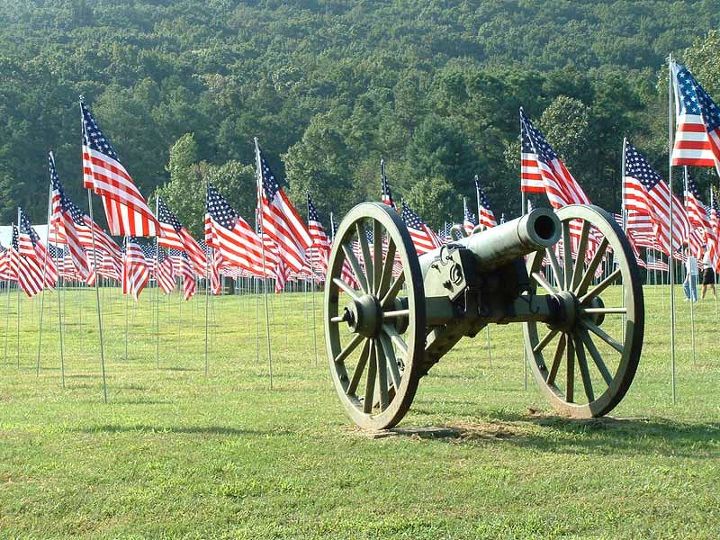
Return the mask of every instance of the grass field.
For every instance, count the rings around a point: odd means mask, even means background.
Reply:
[[[710,299],[696,306],[697,359],[691,355],[689,303],[678,302],[677,403],[671,401],[667,289],[647,287],[646,347],[635,383],[611,419],[575,422],[553,415],[531,379],[525,389],[520,325],[491,328],[489,352],[484,331],[474,340],[463,340],[421,383],[414,405],[400,427],[452,427],[455,435],[429,439],[412,432],[374,440],[353,428],[337,399],[329,377],[319,325],[317,366],[313,350],[310,296],[298,292],[270,299],[274,386],[270,391],[265,341],[257,341],[255,296],[213,297],[207,377],[204,356],[204,296],[182,305],[177,295],[160,299],[159,365],[156,361],[152,291],[146,291],[138,306],[127,305],[116,290],[102,290],[106,329],[108,404],[103,403],[92,290],[65,291],[65,389],[61,385],[56,292],[45,296],[43,348],[39,376],[36,367],[40,299],[20,301],[19,355],[16,340],[17,296],[0,294],[0,324],[7,325],[0,366],[0,538],[415,538],[719,538],[720,532],[720,347],[717,304]],[[129,318],[128,349],[125,355],[125,310]],[[321,295],[315,300],[320,325]]]

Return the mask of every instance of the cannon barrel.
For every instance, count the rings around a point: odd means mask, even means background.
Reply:
[[[478,271],[488,271],[501,266],[530,253],[553,246],[560,239],[560,221],[552,210],[542,208],[538,208],[519,218],[474,234],[460,240],[452,242],[451,244],[464,246],[472,252],[477,262]],[[422,273],[424,278],[431,264],[440,254],[442,248],[438,248],[419,257]]]

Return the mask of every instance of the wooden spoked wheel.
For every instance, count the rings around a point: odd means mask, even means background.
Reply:
[[[326,342],[331,374],[338,395],[350,417],[362,428],[376,430],[392,427],[400,421],[410,407],[418,385],[419,371],[425,343],[425,308],[422,278],[417,256],[407,229],[397,213],[386,205],[375,203],[363,203],[353,208],[340,224],[329,260],[326,282],[324,319]]]
[[[557,215],[561,222],[561,241],[555,246],[528,256],[527,266],[532,288],[555,297],[559,313],[557,320],[549,323],[535,322],[524,323],[525,346],[530,365],[541,388],[559,412],[577,418],[597,417],[607,414],[620,402],[630,387],[640,359],[644,329],[644,308],[642,287],[634,255],[626,237],[612,217],[602,209],[594,206],[572,205],[558,210]]]

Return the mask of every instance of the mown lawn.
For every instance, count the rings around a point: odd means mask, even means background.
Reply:
[[[40,299],[20,301],[20,348],[16,349],[16,296],[0,294],[0,321],[6,340],[0,343],[0,538],[413,538],[720,538],[720,369],[717,304],[711,299],[696,306],[697,359],[693,360],[690,345],[690,309],[678,287],[677,403],[671,401],[667,288],[646,288],[647,317],[645,350],[636,380],[627,398],[607,420],[571,421],[554,415],[530,379],[525,390],[520,326],[491,327],[489,352],[484,332],[454,349],[422,382],[412,410],[401,424],[406,433],[375,440],[355,430],[342,411],[328,376],[320,325],[321,295],[316,296],[319,359],[313,353],[311,296],[299,293],[271,297],[271,325],[274,380],[270,390],[264,333],[257,340],[256,296],[212,298],[208,372],[205,376],[204,296],[182,305],[177,294],[160,300],[160,355],[156,360],[152,290],[144,293],[138,306],[127,305],[116,290],[102,290],[106,327],[108,403],[103,403],[92,290],[65,291],[65,389],[61,385],[56,293],[46,294],[40,373],[35,375]],[[430,439],[411,427],[454,427],[452,434]],[[127,359],[125,355],[125,309],[129,318]]]

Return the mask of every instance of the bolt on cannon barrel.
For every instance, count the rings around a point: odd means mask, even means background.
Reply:
[[[533,210],[529,213],[519,218],[477,233],[452,243],[466,248],[472,252],[477,264],[477,269],[481,271],[488,271],[502,266],[514,260],[536,251],[550,247],[557,243],[560,237],[560,222],[554,212],[548,209],[541,208]],[[444,248],[438,248],[419,257],[420,266],[424,278],[433,261],[437,259]]]

